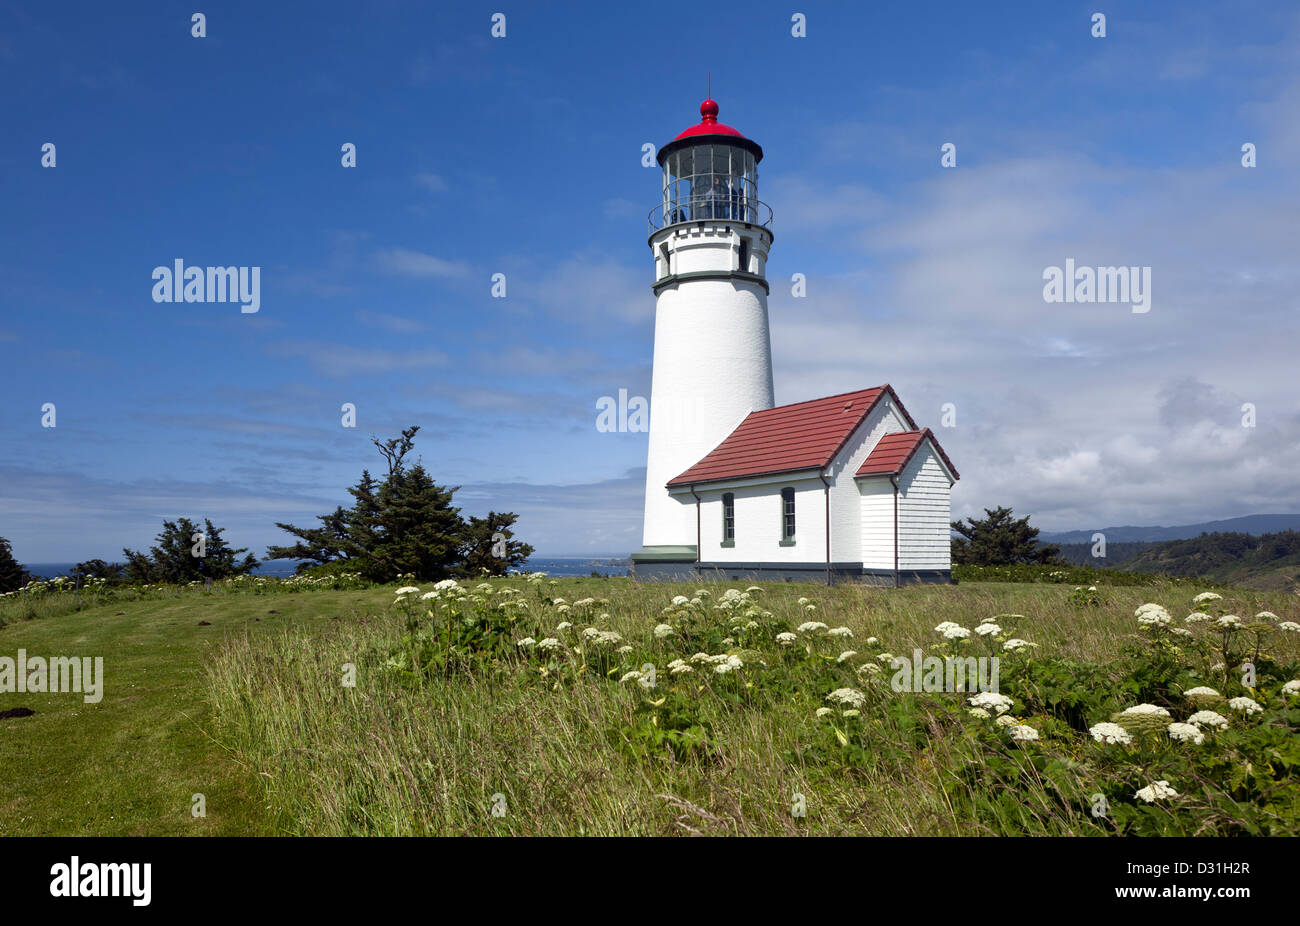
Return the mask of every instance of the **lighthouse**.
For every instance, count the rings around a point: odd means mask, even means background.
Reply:
[[[643,540],[642,549],[632,556],[637,577],[693,576],[698,562],[698,505],[669,491],[666,484],[718,446],[751,412],[773,408],[774,396],[765,268],[773,238],[771,209],[758,199],[757,168],[763,157],[761,146],[718,120],[719,104],[709,98],[700,105],[701,121],[683,131],[657,153],[661,174],[661,200],[649,215],[649,245],[654,259],[656,305]]]
[[[758,144],[718,121],[718,104],[709,98],[700,107],[702,119],[659,150],[663,196],[649,217],[649,244],[654,258],[656,306],[643,545],[632,557],[632,574],[639,580],[757,580],[849,582],[888,586],[950,582],[950,495],[960,475],[933,431],[917,422],[888,383],[775,407],[765,271],[772,241],[771,210],[758,199],[757,166],[764,155]]]

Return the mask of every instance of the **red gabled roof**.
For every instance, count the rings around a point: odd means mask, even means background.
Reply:
[[[901,473],[924,442],[928,439],[955,479],[959,478],[959,474],[935,438],[929,428],[924,429],[889,433],[881,437],[877,444],[857,471],[855,476],[895,475]]]
[[[916,426],[887,383],[883,386],[753,412],[717,447],[697,463],[666,484],[674,486],[778,473],[822,468],[828,465],[883,395],[890,396],[910,425]]]

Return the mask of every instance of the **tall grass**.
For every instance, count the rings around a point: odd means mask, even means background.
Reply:
[[[399,645],[405,626],[399,613],[387,612],[338,621],[325,633],[300,631],[234,639],[216,655],[206,678],[219,740],[261,777],[278,831],[293,834],[526,834],[530,835],[807,834],[1095,834],[1105,831],[1085,813],[1063,804],[1060,784],[1034,783],[1034,770],[1025,767],[1026,788],[1009,799],[972,803],[954,799],[971,773],[960,757],[963,733],[939,712],[905,722],[881,710],[868,727],[871,760],[852,769],[826,763],[810,745],[828,734],[803,697],[779,699],[758,709],[702,699],[700,716],[719,748],[709,756],[637,755],[624,740],[634,718],[637,694],[595,675],[552,691],[525,672],[489,667],[413,684],[383,669],[383,659]],[[990,616],[1015,612],[1017,632],[1038,644],[1037,655],[1068,657],[1106,665],[1134,633],[1133,609],[1148,599],[1189,610],[1196,587],[1103,588],[1104,607],[1072,606],[1062,586],[978,584],[896,590],[771,584],[764,586],[763,607],[797,621],[805,617],[797,599],[806,595],[818,602],[817,620],[850,627],[857,642],[875,635],[894,654],[934,645],[934,625],[947,619],[969,627]],[[638,585],[626,580],[568,579],[550,585],[547,595],[606,597],[607,626],[629,638],[646,635],[674,594],[691,594],[694,585]],[[1285,612],[1289,599],[1256,594],[1249,606]],[[347,664],[355,665],[355,688],[342,684]],[[807,815],[793,812],[802,795]]]

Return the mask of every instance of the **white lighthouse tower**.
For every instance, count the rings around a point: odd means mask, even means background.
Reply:
[[[710,98],[700,105],[702,121],[679,134],[657,153],[662,170],[662,202],[651,212],[649,244],[655,261],[654,291],[657,296],[643,539],[643,548],[631,557],[638,579],[692,575],[698,558],[697,507],[690,498],[671,495],[665,485],[713,450],[753,411],[772,408],[774,399],[765,266],[772,240],[770,208],[758,200],[756,181],[762,148],[736,130],[717,121],[718,104]]]

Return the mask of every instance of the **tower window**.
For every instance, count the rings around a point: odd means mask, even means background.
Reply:
[[[738,270],[743,273],[749,272],[749,238],[740,238],[738,261]]]
[[[781,545],[792,545],[795,540],[795,490],[789,486],[781,490],[782,508],[782,524]]]
[[[734,493],[724,493],[722,497],[722,546],[734,546],[735,536],[735,516]]]

